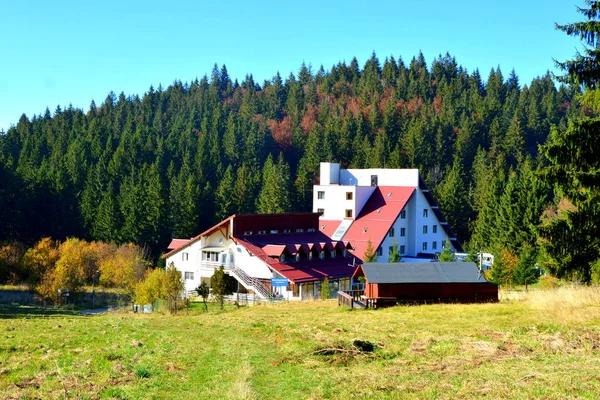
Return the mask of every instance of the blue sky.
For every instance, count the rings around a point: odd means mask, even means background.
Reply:
[[[584,3],[557,0],[453,1],[382,0],[288,1],[161,1],[105,0],[100,2],[61,0],[54,1],[0,0],[1,27],[0,42],[0,131],[17,122],[24,112],[28,117],[71,104],[86,110],[93,98],[100,105],[109,92],[143,95],[151,85],[167,87],[176,79],[186,82],[210,73],[214,64],[226,65],[231,77],[242,81],[250,72],[259,83],[271,78],[279,71],[284,78],[298,71],[303,61],[317,69],[321,64],[327,69],[339,61],[350,61],[354,55],[362,66],[374,50],[382,63],[387,56],[401,57],[407,62],[421,50],[430,66],[434,57],[448,52],[470,71],[478,67],[484,80],[492,67],[500,66],[505,76],[514,68],[522,84],[527,84],[535,77],[554,70],[553,59],[564,60],[570,58],[580,46],[579,41],[554,30],[554,22],[565,23],[582,19],[575,7]]]

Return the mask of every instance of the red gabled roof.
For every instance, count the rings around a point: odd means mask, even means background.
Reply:
[[[192,239],[172,239],[172,240],[168,246],[167,249],[170,250],[178,249],[178,248],[187,244]]]
[[[403,209],[415,191],[416,187],[379,186],[374,191],[361,211],[344,236],[343,239],[351,242],[354,248],[353,252],[358,258],[363,258],[369,239],[374,250],[378,248]]]
[[[256,235],[239,237],[232,237],[235,241],[264,262],[271,268],[294,283],[298,283],[322,280],[326,278],[333,279],[349,277],[353,274],[355,267],[352,266],[352,258],[344,258],[341,254],[334,258],[328,258],[322,261],[317,255],[311,260],[304,260],[297,262],[282,263],[277,259],[270,257],[270,255],[276,255],[272,250],[285,248],[289,254],[294,254],[301,249],[307,249],[313,244],[320,244],[324,247],[334,248],[336,242],[320,232],[304,232],[306,233],[284,234]]]

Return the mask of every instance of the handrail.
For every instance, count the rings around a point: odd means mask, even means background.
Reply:
[[[361,302],[363,293],[364,295],[364,290],[351,290],[347,291],[338,291],[338,305],[345,305],[351,308],[355,308],[355,304],[359,304],[361,307],[365,305]]]
[[[263,285],[261,281],[255,278],[251,277],[244,271],[240,267],[235,266],[230,270],[230,274],[237,275],[235,276],[248,286],[253,288],[256,292],[266,299],[272,300],[272,296],[267,288]]]

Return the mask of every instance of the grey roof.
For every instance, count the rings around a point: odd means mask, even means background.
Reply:
[[[472,262],[422,262],[420,263],[366,263],[361,266],[369,283],[487,283],[476,264]]]

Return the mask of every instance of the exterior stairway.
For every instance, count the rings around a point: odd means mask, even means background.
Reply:
[[[259,280],[255,278],[251,277],[238,267],[234,266],[233,268],[226,270],[229,274],[241,283],[245,288],[249,290],[253,290],[257,295],[267,300],[273,300],[273,297],[270,292],[268,288]]]

